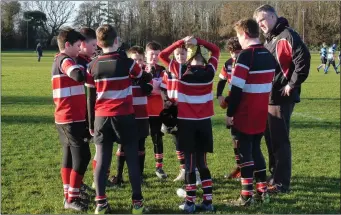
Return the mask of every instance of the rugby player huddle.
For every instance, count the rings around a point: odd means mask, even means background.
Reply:
[[[212,200],[212,176],[207,164],[206,153],[213,153],[213,138],[211,118],[214,114],[213,105],[213,82],[219,62],[220,50],[216,45],[197,37],[189,36],[179,40],[162,50],[161,45],[154,41],[148,43],[146,47],[134,46],[125,51],[113,26],[106,23],[97,29],[83,28],[79,31],[69,28],[62,29],[57,38],[60,52],[55,56],[52,71],[53,98],[55,105],[55,121],[63,151],[61,174],[64,192],[64,208],[80,211],[87,211],[90,200],[90,192],[95,192],[96,209],[95,214],[111,213],[106,194],[106,186],[120,186],[123,182],[123,166],[127,163],[130,183],[132,188],[132,214],[142,214],[147,211],[141,190],[145,161],[145,140],[150,134],[154,147],[155,173],[161,180],[168,177],[163,168],[163,134],[172,135],[180,168],[179,174],[175,181],[183,180],[185,189],[183,194],[184,202],[178,207],[188,214],[197,211],[214,211]],[[252,19],[241,19],[234,26],[237,36],[228,40],[227,46],[232,58],[226,61],[219,76],[220,80],[217,87],[217,97],[221,108],[227,109],[226,116],[227,127],[231,128],[236,164],[236,170],[228,178],[240,177],[242,188],[239,198],[230,203],[236,206],[247,206],[256,202],[269,203],[267,188],[265,161],[260,148],[260,143],[266,126],[269,98],[276,67],[276,61],[272,54],[263,46],[259,39],[259,28],[257,22]],[[94,191],[82,181],[91,157],[89,143],[92,138],[97,150],[93,160]],[[117,171],[115,176],[109,177],[114,142],[119,144],[117,152]],[[201,204],[196,204],[196,190],[199,185],[203,191]],[[227,81],[229,86],[229,93],[227,97],[221,96]],[[101,48],[102,53],[93,58],[97,45]],[[253,185],[256,181],[255,191]]]

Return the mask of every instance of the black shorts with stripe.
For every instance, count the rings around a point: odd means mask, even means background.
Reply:
[[[84,121],[82,122],[76,122],[65,124],[56,124],[56,128],[58,132],[60,141],[63,146],[79,147],[83,144],[85,144],[84,138],[85,138],[87,133],[86,128],[86,122]]]
[[[321,57],[321,62],[322,64],[326,64],[327,62],[327,58],[323,57]]]
[[[213,152],[213,142],[212,125],[210,117],[209,119],[198,120],[194,120],[178,119],[178,129],[177,133],[179,150],[186,152]]]
[[[138,144],[138,128],[136,120],[133,114],[128,115],[124,115],[107,117],[101,117],[97,116],[95,117],[94,132],[95,132],[94,136],[94,140],[95,144],[106,144],[114,142],[117,142],[123,145],[126,144]]]

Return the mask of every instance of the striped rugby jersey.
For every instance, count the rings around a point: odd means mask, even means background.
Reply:
[[[123,57],[117,52],[112,52],[103,54],[94,59],[89,65],[87,73],[91,76],[90,77],[86,85],[90,87],[96,88],[97,97],[95,107],[95,116],[109,116],[127,115],[134,114],[132,92],[132,82],[131,78],[140,78],[142,75],[142,70],[134,60],[130,58]]]
[[[229,93],[229,99],[227,115],[234,118],[234,127],[241,132],[248,134],[256,134],[264,132],[267,120],[269,96],[272,89],[272,82],[274,77],[276,66],[276,61],[272,54],[262,45],[258,44],[259,45],[252,45],[241,51],[236,62],[235,68],[232,74],[231,83],[231,89]],[[237,93],[241,96],[236,97]]]
[[[195,120],[207,119],[214,115],[213,106],[213,93],[212,91],[214,75],[217,69],[218,62],[220,51],[216,45],[197,38],[198,45],[202,45],[206,48],[211,51],[211,55],[206,66],[192,66],[191,70],[194,74],[197,72],[209,76],[211,75],[211,79],[209,78],[200,80],[196,78],[185,80],[184,76],[187,66],[182,66],[175,60],[170,60],[168,57],[175,49],[183,44],[183,41],[178,41],[167,48],[160,53],[160,59],[168,66],[168,70],[164,76],[161,87],[167,90],[167,95],[172,101],[177,102],[178,110],[178,119]]]
[[[84,82],[78,82],[74,80],[70,77],[71,72],[78,72],[83,69],[71,58],[64,53],[60,53],[55,56],[55,59],[52,68],[52,80],[53,98],[55,105],[55,123],[60,124],[66,124],[68,123],[85,121],[86,117],[86,99],[84,86]]]

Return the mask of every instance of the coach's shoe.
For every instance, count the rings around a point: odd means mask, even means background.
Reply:
[[[200,211],[210,212],[214,212],[215,210],[213,206],[213,204],[206,204],[203,202],[200,204],[196,205],[196,209]]]
[[[96,206],[95,213],[96,214],[109,214],[111,210],[110,206],[108,202],[107,202],[103,204],[99,204]]]
[[[270,195],[273,194],[285,193],[289,193],[290,191],[290,190],[285,188],[282,184],[275,184],[268,186],[268,189],[267,190]]]
[[[64,208],[67,209],[72,209],[78,211],[83,211],[83,212],[87,210],[88,209],[88,205],[85,203],[79,198],[77,198],[73,199],[71,202],[65,201],[64,202]]]
[[[163,179],[167,178],[168,176],[167,175],[162,168],[159,167],[158,169],[157,167],[155,173],[158,178]]]
[[[179,175],[173,180],[174,182],[177,181],[184,181],[185,179],[185,169],[180,169]]]
[[[253,197],[243,197],[241,194],[237,200],[233,200],[229,202],[231,203],[228,205],[233,206],[249,206],[253,204],[254,202],[254,201]]]
[[[229,174],[224,175],[224,178],[227,179],[233,179],[240,180],[241,175],[240,170],[240,168],[239,167],[235,167],[231,173]]]
[[[137,203],[133,203],[132,214],[143,214],[148,212],[148,209],[144,206],[142,202],[135,202]]]
[[[185,211],[183,212],[191,214],[194,213],[196,209],[196,205],[194,204],[188,205],[185,201],[183,204],[179,205],[179,209]]]
[[[263,203],[265,204],[270,203],[270,197],[268,193],[266,192],[261,194],[260,195],[257,191],[253,196],[255,203]]]

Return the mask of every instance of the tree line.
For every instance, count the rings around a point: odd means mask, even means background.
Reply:
[[[234,36],[233,24],[241,18],[252,17],[254,9],[266,3],[275,7],[279,15],[287,18],[290,24],[301,36],[310,48],[318,48],[323,42],[340,44],[341,24],[341,1],[249,1],[230,2],[180,1],[84,1],[76,7],[74,3],[67,1],[35,1],[29,2],[7,1],[1,1],[1,36],[2,50],[11,49],[33,49],[39,41],[44,48],[57,49],[56,36],[60,28],[66,25],[76,28],[89,27],[96,29],[100,25],[106,23],[114,25],[123,41],[129,45],[145,45],[148,41],[155,40],[166,46],[172,42],[188,35],[195,35],[215,43],[222,48],[227,38]]]

